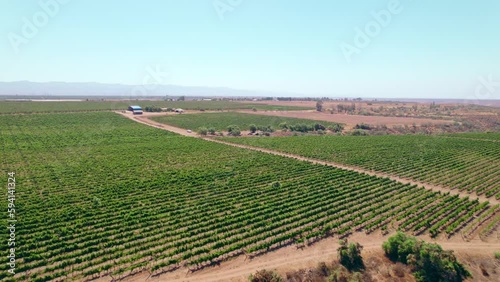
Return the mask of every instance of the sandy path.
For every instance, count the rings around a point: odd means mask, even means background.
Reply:
[[[172,272],[166,273],[158,277],[152,277],[148,278],[149,274],[143,273],[125,279],[124,281],[168,281],[172,282],[203,281],[209,282],[222,281],[248,281],[249,274],[254,273],[258,270],[265,269],[276,269],[279,273],[284,274],[288,271],[296,270],[307,267],[315,267],[320,262],[328,262],[337,259],[338,238],[333,237],[329,237],[303,249],[298,249],[294,246],[288,246],[252,259],[246,259],[243,255],[232,260],[224,262],[220,266],[208,268],[194,273],[190,273],[185,269],[180,269]],[[421,239],[438,242],[445,250],[453,250],[457,252],[466,252],[471,255],[485,255],[500,250],[500,243],[476,242],[467,242],[456,240],[432,240],[422,235]],[[383,237],[380,233],[368,235],[361,233],[355,233],[349,237],[349,240],[360,243],[363,247],[362,255],[365,257],[375,254],[379,256],[383,256],[381,245],[391,234]]]
[[[320,121],[336,122],[345,124],[349,127],[352,127],[358,124],[364,123],[374,125],[386,125],[390,127],[398,125],[405,125],[412,126],[413,124],[420,125],[428,123],[431,124],[446,124],[453,123],[453,120],[448,120],[424,118],[404,117],[369,116],[341,114],[331,114],[323,112],[318,112],[314,110],[300,111],[260,111],[254,112],[251,110],[239,110],[236,112],[259,115],[274,116],[296,118],[306,119]]]

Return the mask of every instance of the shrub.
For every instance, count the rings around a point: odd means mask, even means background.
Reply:
[[[321,101],[317,101],[316,104],[316,109],[319,113],[320,112],[323,110],[323,101],[319,100]]]
[[[327,129],[321,124],[317,123],[315,123],[314,126],[313,125],[315,131],[322,130],[322,131]]]
[[[355,128],[354,126],[355,129],[370,130],[371,128],[371,126],[367,124],[362,123],[360,124],[356,124]]]
[[[288,126],[286,122],[283,122],[279,124],[278,127],[282,130],[287,130],[288,128]]]
[[[437,244],[427,243],[423,241],[419,241],[414,237],[408,236],[399,231],[397,234],[389,238],[388,241],[383,243],[383,248],[388,258],[394,261],[411,265],[413,269],[415,276],[418,281],[463,281],[463,279],[472,275],[465,269],[463,265],[458,262],[452,251],[445,251]]]
[[[239,127],[235,125],[231,125],[227,127],[229,135],[234,136],[239,136],[241,135],[241,131]]]
[[[334,124],[336,125],[331,125],[328,127],[328,131],[329,130],[335,133],[339,132],[343,132],[341,131],[345,128],[340,124]]]
[[[280,275],[273,271],[265,270],[259,270],[261,271],[257,271],[254,275],[250,275],[249,280],[251,282],[283,282],[284,280]]]
[[[327,277],[330,273],[330,269],[328,267],[325,262],[320,262],[317,267],[317,271],[323,276]]]
[[[301,124],[297,124],[289,127],[291,131],[296,131],[305,133],[309,131],[313,131],[314,130],[314,126],[310,126],[306,124],[302,123]]]
[[[208,127],[208,133],[212,135],[215,135],[216,133],[216,129],[214,127],[210,127],[209,129]]]
[[[363,269],[364,265],[361,254],[362,246],[358,243],[350,243],[349,245],[347,240],[340,240],[340,246],[337,250],[340,263],[350,271],[354,270]]]
[[[413,252],[413,248],[417,241],[415,237],[408,236],[401,232],[399,232],[393,236],[389,237],[387,241],[383,243],[383,248],[388,258],[394,261],[398,261],[407,264],[407,256]]]
[[[159,107],[153,106],[146,106],[144,109],[145,112],[160,112],[163,110]]]
[[[350,135],[355,136],[367,136],[368,134],[365,130],[355,129],[357,130],[352,130],[354,131],[350,132]]]
[[[270,125],[266,126],[257,126],[256,129],[260,131],[265,132],[271,133],[275,131],[274,130],[272,126]]]
[[[200,129],[199,127],[197,131],[198,133],[199,134],[203,136],[206,136],[208,133],[208,129],[205,127],[200,127]]]
[[[496,259],[500,260],[500,252],[496,252],[494,255]]]
[[[249,129],[251,133],[255,133],[257,130],[257,126],[255,124],[251,124],[250,126],[249,124]]]

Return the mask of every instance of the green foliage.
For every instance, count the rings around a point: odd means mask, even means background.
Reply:
[[[383,248],[386,254],[390,259],[394,261],[398,261],[406,264],[408,255],[412,254],[417,241],[415,237],[409,236],[402,232],[397,232],[394,236],[389,237],[387,241],[383,243]]]
[[[359,124],[356,124],[355,128],[354,126],[355,129],[370,130],[372,129],[370,125],[363,123]]]
[[[358,243],[350,243],[346,240],[340,240],[340,246],[337,250],[338,257],[341,264],[349,270],[352,271],[362,269],[364,268],[364,264],[362,259],[361,252],[363,247]]]
[[[232,136],[239,136],[241,135],[241,131],[239,127],[236,125],[231,125],[227,127],[228,134]]]
[[[284,280],[280,275],[273,271],[265,270],[261,270],[259,271],[258,271],[254,274],[249,276],[249,281],[252,282],[284,282]]]
[[[500,252],[495,252],[494,257],[498,260],[500,260]]]
[[[208,133],[208,129],[205,127],[200,127],[200,129],[199,127],[197,131],[198,133],[199,134],[203,136],[206,136]]]
[[[419,241],[415,238],[399,232],[391,237],[387,241],[383,243],[383,248],[386,254],[391,260],[411,265],[418,281],[463,281],[464,278],[470,277],[470,273],[465,269],[463,265],[458,262],[452,251],[445,251],[437,244],[427,243],[423,241]]]
[[[352,136],[366,136],[370,135],[364,130],[356,129],[352,131],[349,134]]]
[[[314,131],[315,126],[320,129],[330,126],[340,128],[343,126],[339,124],[330,122],[317,123],[311,120],[305,119],[292,118],[244,113],[230,112],[223,112],[221,113],[210,113],[183,115],[176,115],[152,117],[153,120],[162,123],[168,124],[182,128],[214,127],[217,130],[226,130],[228,125],[235,125],[243,129],[248,129],[252,126],[256,126],[256,131],[261,130],[265,132],[273,132],[274,128],[287,129],[303,132]]]
[[[126,110],[132,104],[140,106],[144,109],[152,102],[148,101],[79,101],[49,102],[31,102],[25,101],[21,102],[11,101],[0,101],[0,114],[5,113],[36,113],[59,112],[94,111]],[[249,102],[217,101],[155,101],[155,108],[181,108],[187,110],[225,110],[246,109],[265,110],[310,110],[314,108],[310,107],[301,107],[257,104]]]
[[[210,127],[209,129],[208,127],[208,133],[211,135],[215,135],[216,133],[216,129],[214,127]]]
[[[2,167],[6,171],[15,171],[21,197],[16,198],[16,204],[22,207],[22,227],[15,231],[22,240],[22,247],[16,255],[23,258],[16,271],[31,281],[64,280],[68,271],[77,274],[76,280],[87,280],[110,269],[115,273],[124,273],[133,268],[164,269],[186,262],[192,265],[206,265],[220,261],[236,251],[262,253],[298,237],[323,238],[327,231],[343,234],[355,225],[366,223],[366,211],[385,221],[417,208],[422,200],[436,203],[434,213],[441,211],[444,204],[457,199],[414,186],[401,184],[386,178],[379,178],[331,167],[315,165],[293,159],[233,147],[196,138],[185,137],[171,132],[143,125],[113,113],[77,113],[10,115],[0,115],[0,137],[2,144]],[[394,215],[383,209],[394,204]],[[31,273],[26,271],[43,267],[43,272]],[[0,182],[7,183],[7,174],[1,174]],[[6,265],[8,257],[0,256],[0,263]],[[7,210],[7,201],[2,201],[0,208]],[[278,189],[271,186],[276,182],[282,184]],[[424,222],[426,218],[416,217],[418,223]],[[466,199],[461,204],[475,203]],[[2,251],[6,251],[7,244],[3,244]]]
[[[322,131],[326,130],[325,126],[323,126],[323,125],[319,123],[315,123],[313,126],[315,131],[322,130]]]
[[[257,126],[254,124],[250,124],[249,129],[251,133],[255,133],[257,130]]]
[[[284,152],[317,159],[361,167],[365,169],[388,173],[402,177],[470,192],[477,192],[488,197],[494,196],[500,199],[500,182],[495,180],[498,175],[493,173],[482,174],[481,172],[495,171],[500,161],[500,146],[495,142],[465,138],[461,135],[455,138],[436,136],[410,135],[394,135],[390,136],[368,136],[361,138],[354,136],[305,136],[298,138],[283,137],[265,138],[243,138],[230,140],[230,142],[278,150]]]
[[[279,182],[274,182],[272,185],[273,188],[280,188],[281,187],[281,183]]]
[[[147,112],[162,112],[162,109],[160,107],[152,106],[146,106],[145,108],[144,106],[144,111]]]
[[[272,126],[273,125],[268,125],[266,126],[259,126],[258,125],[257,130],[261,131],[265,133],[270,133],[274,132],[274,130]]]
[[[330,130],[330,131],[335,133],[342,132],[344,128],[344,126],[340,124],[334,124],[336,125],[331,125],[326,129]]]
[[[278,128],[280,128],[280,130],[287,130],[288,128],[288,126],[286,122],[281,122],[280,124],[279,122]]]

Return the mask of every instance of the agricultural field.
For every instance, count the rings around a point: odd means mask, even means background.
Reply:
[[[25,101],[21,102],[15,101],[2,101],[0,104],[0,114],[11,113],[39,113],[62,112],[95,111],[126,110],[131,105],[138,105],[142,107],[153,106],[163,108],[181,108],[187,110],[227,110],[244,109],[271,110],[309,110],[314,108],[309,107],[278,105],[271,105],[225,101],[65,101],[57,102],[53,101],[47,102],[35,102]]]
[[[493,141],[500,141],[500,133],[496,132],[492,132],[488,133],[464,133],[450,134],[444,135],[448,137],[463,138],[477,139]]]
[[[149,271],[155,275],[185,266],[198,269],[238,255],[252,256],[290,244],[305,244],[331,235],[344,237],[355,231],[404,230],[410,233],[449,237],[467,231],[464,236],[472,235],[479,226],[486,237],[498,222],[491,219],[499,208],[488,203],[430,191],[416,186],[354,172],[239,148],[195,138],[186,137],[137,123],[114,113],[99,112],[19,115],[0,115],[1,173],[0,181],[7,183],[10,173],[15,173],[16,261],[16,276],[8,277],[7,255],[0,257],[0,279],[14,281],[84,280],[109,275],[116,279],[142,271]],[[481,163],[499,158],[485,143],[475,154]],[[338,139],[351,142],[358,149],[360,141],[353,139]],[[8,253],[7,244],[0,244],[1,253]],[[1,241],[6,242],[9,232],[1,232]],[[1,201],[0,208],[7,211],[7,201]],[[363,149],[369,151],[375,149],[377,142]],[[295,145],[301,139],[286,139]],[[7,225],[7,217],[1,217],[2,224]],[[252,143],[264,140],[282,139],[253,139]],[[321,140],[336,143],[334,138]],[[390,157],[390,149],[383,152]],[[300,150],[308,152],[307,145]]]
[[[478,139],[450,138],[446,137],[415,135],[397,136],[367,136],[363,137],[349,136],[304,136],[260,138],[226,138],[222,140],[236,143],[266,148],[317,159],[361,167],[365,169],[387,173],[424,182],[490,197],[500,198],[500,147],[498,143],[487,140],[478,140],[483,136],[498,136],[487,134],[475,134]],[[469,135],[458,135],[462,137]]]
[[[331,126],[337,127],[340,124],[332,122],[316,121],[308,119],[303,119],[262,115],[231,112],[225,112],[223,113],[210,113],[196,114],[152,117],[151,119],[158,122],[188,129],[196,129],[200,127],[204,127],[208,128],[212,127],[219,131],[225,131],[231,125],[236,125],[242,130],[249,130],[249,126],[253,124],[259,127],[265,127],[270,126],[275,129],[278,129],[280,124],[285,123],[289,126],[302,124],[311,125],[318,123],[327,128]]]

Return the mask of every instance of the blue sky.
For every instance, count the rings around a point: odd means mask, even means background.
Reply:
[[[358,1],[348,0],[170,0],[142,1],[52,0],[30,1],[0,0],[0,81],[54,81],[141,84],[147,75],[147,68],[157,68],[169,73],[159,83],[192,86],[217,86],[242,89],[297,93],[308,96],[414,98],[474,98],[475,91],[482,82],[490,81],[488,91],[482,88],[482,98],[500,99],[500,87],[496,81],[500,81],[500,0],[463,1],[387,0]],[[359,41],[359,29],[369,44]],[[378,22],[373,12],[385,15]],[[28,25],[33,25],[37,31],[30,30]]]

